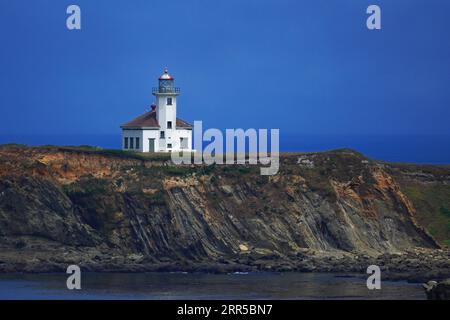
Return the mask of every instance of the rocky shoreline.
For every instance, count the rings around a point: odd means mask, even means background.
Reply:
[[[359,275],[367,277],[366,271],[368,266],[373,265],[380,266],[382,279],[396,281],[400,280],[417,283],[432,281],[440,281],[450,277],[450,250],[434,250],[417,248],[400,253],[371,256],[362,253],[335,251],[337,252],[326,252],[307,249],[290,256],[286,256],[275,254],[243,254],[236,256],[223,257],[214,261],[190,261],[186,260],[174,261],[163,259],[158,260],[138,254],[124,255],[120,252],[111,250],[105,247],[103,251],[96,248],[63,248],[56,246],[49,251],[46,243],[47,249],[23,249],[13,250],[5,248],[0,248],[0,273],[54,273],[65,272],[69,265],[76,264],[85,272],[115,272],[119,273],[160,272],[221,273],[248,272],[308,272],[348,274],[352,276]]]

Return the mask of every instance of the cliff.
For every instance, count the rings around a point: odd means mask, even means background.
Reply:
[[[276,176],[260,176],[258,166],[228,165],[197,165],[173,166],[168,155],[144,155],[88,148],[52,147],[31,147],[9,145],[0,147],[0,272],[22,271],[39,272],[64,270],[68,264],[76,263],[87,270],[109,271],[196,270],[225,272],[243,270],[361,271],[374,262],[393,272],[434,272],[443,275],[450,272],[449,251],[439,249],[447,240],[445,230],[432,230],[435,218],[426,216],[442,213],[445,219],[448,198],[427,199],[428,187],[449,190],[450,167],[434,167],[440,174],[423,176],[423,168],[373,161],[352,150],[339,150],[321,153],[281,154],[280,171]]]

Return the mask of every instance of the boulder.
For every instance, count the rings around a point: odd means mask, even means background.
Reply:
[[[450,279],[448,279],[441,282],[431,281],[429,281],[425,284],[423,284],[425,291],[428,300],[450,300]]]

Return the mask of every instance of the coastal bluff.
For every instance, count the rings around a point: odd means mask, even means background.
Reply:
[[[272,176],[261,176],[258,165],[173,165],[168,154],[144,154],[87,147],[75,147],[4,145],[0,147],[0,272],[58,272],[76,263],[84,270],[101,272],[182,271],[226,272],[245,271],[363,272],[371,264],[378,264],[388,277],[421,281],[450,276],[450,166],[397,164],[372,160],[353,150],[345,149],[314,153],[281,153],[279,174]]]

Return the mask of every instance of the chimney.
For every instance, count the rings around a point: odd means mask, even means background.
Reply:
[[[157,106],[156,105],[154,102],[151,106],[151,111],[155,111]]]

